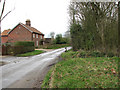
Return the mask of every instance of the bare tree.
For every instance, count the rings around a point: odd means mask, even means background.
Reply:
[[[4,18],[10,13],[13,11],[11,10],[8,12],[3,16],[3,15],[5,8],[6,0],[4,0],[2,8],[2,11],[0,13],[0,55],[1,53],[1,43],[2,45],[1,40],[1,23]],[[0,0],[0,4],[1,2],[1,0]]]
[[[78,24],[81,25],[83,32],[78,31],[80,32],[77,33],[82,33],[78,36],[80,36],[79,42],[76,39],[76,43],[77,42],[83,44],[84,48],[89,49],[96,49],[103,48],[101,49],[105,52],[110,52],[108,51],[112,49],[110,48],[115,48],[116,51],[117,47],[117,36],[118,36],[117,32],[117,28],[118,22],[117,24],[118,17],[117,19],[118,15],[117,9],[118,10],[115,3],[113,2],[71,2],[70,5],[70,9],[69,7],[70,13],[69,11],[70,19],[70,24],[72,24],[71,27],[73,26],[73,30],[71,28],[71,31],[73,31],[75,30],[74,28],[75,28],[73,23]],[[76,29],[77,27],[77,25],[76,24]],[[76,30],[77,31],[79,29],[77,29]],[[77,35],[72,35],[75,36]],[[77,34],[76,32],[75,34]],[[71,38],[73,38],[72,36]]]
[[[4,0],[2,10],[0,17],[0,21],[1,21],[10,13],[11,13],[12,10],[11,10],[8,12],[3,16],[4,11],[5,7],[6,0]],[[1,2],[1,0],[0,0],[0,4]]]

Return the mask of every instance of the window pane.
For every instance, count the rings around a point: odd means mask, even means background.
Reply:
[[[36,34],[36,38],[38,38],[38,34]]]
[[[40,37],[42,40],[42,35]]]
[[[38,40],[36,43],[37,47],[38,45]]]
[[[35,38],[35,34],[33,34],[33,38]]]

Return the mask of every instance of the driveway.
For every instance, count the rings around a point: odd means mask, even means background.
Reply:
[[[0,82],[0,85],[2,84],[2,88],[37,88],[35,87],[40,88],[40,86],[46,74],[52,65],[58,62],[60,54],[64,52],[66,50],[63,48],[59,49],[57,49],[53,51],[48,52],[41,54],[29,57],[7,57],[2,59],[2,61],[4,61],[8,63],[8,64],[1,66],[0,67],[0,71],[2,68],[2,73],[1,72],[0,74],[2,74],[2,79],[1,77],[0,80],[1,81],[3,82]],[[72,47],[68,47],[69,50]]]

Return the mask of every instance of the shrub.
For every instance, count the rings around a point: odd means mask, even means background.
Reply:
[[[35,47],[34,49],[34,42],[28,41],[18,41],[20,42],[16,42],[10,45],[7,45],[5,46],[6,50],[5,54],[12,55],[20,54],[32,51],[34,51]],[[4,51],[5,51],[5,50],[4,49]],[[4,54],[4,53],[3,52],[3,54]]]
[[[106,54],[101,52],[95,51],[91,52],[89,52],[89,56],[94,57],[104,57],[105,55]]]
[[[34,51],[34,47],[32,46],[28,46],[30,47],[26,46],[28,47],[20,46],[14,46],[13,49],[13,55],[24,53]],[[22,48],[22,49],[21,50],[21,48]]]
[[[100,52],[95,51],[91,53],[91,56],[98,57],[100,56]]]
[[[20,46],[10,46],[8,47],[7,48],[7,54],[10,55],[15,55],[24,53],[34,51],[34,46],[26,46],[28,47]]]
[[[110,51],[107,55],[107,57],[113,57],[115,55],[111,52]]]
[[[80,53],[79,57],[84,58],[86,57],[87,53],[83,51],[81,52]]]
[[[100,57],[105,57],[106,53],[102,52],[100,53]]]
[[[12,43],[4,43],[1,45],[8,46],[12,46],[14,44]]]
[[[38,46],[34,47],[37,49],[38,49]]]
[[[82,51],[72,52],[71,51],[71,55],[73,58],[78,57],[82,58],[89,57],[105,57],[107,55],[109,57],[111,57],[116,56],[114,54],[110,52],[110,53],[107,54],[103,52],[95,51],[84,51],[80,50]]]
[[[30,41],[17,41],[19,42],[15,42],[14,45],[15,46],[34,46],[34,42]]]

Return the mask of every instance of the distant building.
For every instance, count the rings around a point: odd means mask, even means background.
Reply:
[[[52,39],[50,38],[45,38],[44,41],[45,44],[51,44],[52,43]]]
[[[35,46],[39,46],[41,40],[44,40],[44,34],[39,31],[35,28],[31,27],[31,21],[30,20],[26,20],[26,24],[21,23],[17,24],[14,28],[10,30],[10,29],[8,30],[4,30],[1,35],[2,43],[12,42],[23,41],[34,41]]]

